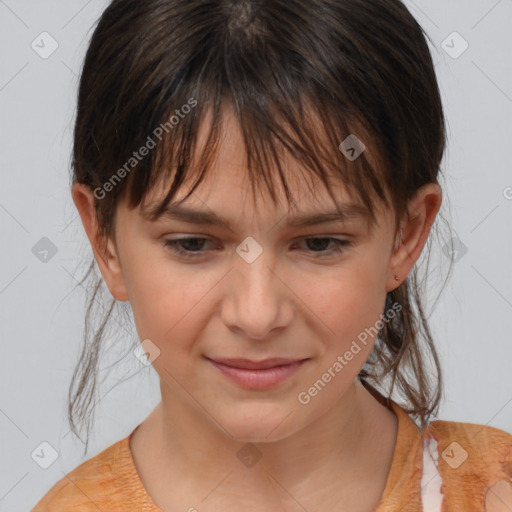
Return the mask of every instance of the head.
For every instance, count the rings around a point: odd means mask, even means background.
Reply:
[[[277,439],[303,427],[330,408],[356,378],[370,390],[388,385],[387,396],[399,392],[404,406],[424,424],[437,409],[442,385],[439,364],[422,307],[415,265],[426,244],[441,203],[439,172],[445,144],[444,116],[433,65],[423,30],[399,0],[301,0],[264,2],[253,0],[149,0],[114,0],[102,15],[90,42],[80,82],[73,155],[73,196],[90,240],[96,262],[115,303],[130,302],[139,340],[149,339],[161,352],[152,365],[177,399],[187,400],[183,387],[202,403],[212,403],[210,412],[240,439],[258,439],[282,419],[284,409],[299,408],[297,423],[274,434]],[[207,358],[242,358],[260,360],[272,357],[309,359],[297,375],[271,391],[244,391],[221,380]],[[90,405],[105,320],[91,342],[87,338],[70,393],[70,421],[83,416]],[[305,392],[349,349],[355,355],[314,400]],[[222,218],[227,223],[191,224],[167,212],[180,206]],[[320,224],[294,225],[292,218],[335,212],[338,219]],[[167,243],[186,236],[201,244]],[[254,431],[256,418],[262,433]]]

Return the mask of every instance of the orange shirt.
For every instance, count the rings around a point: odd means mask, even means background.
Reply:
[[[421,431],[402,408],[391,401],[391,409],[398,418],[398,435],[391,467],[381,501],[375,512],[477,512],[512,511],[512,435],[502,430],[483,425],[438,420],[430,423],[429,427]],[[97,455],[84,462],[55,484],[30,512],[162,512],[147,493],[139,477],[131,454],[129,441],[135,429],[130,435],[107,448]]]

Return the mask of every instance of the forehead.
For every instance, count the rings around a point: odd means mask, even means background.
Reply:
[[[245,216],[253,215],[253,217],[276,214],[332,211],[338,208],[344,211],[347,217],[367,217],[367,208],[345,188],[340,180],[331,179],[330,194],[321,180],[307,175],[288,172],[286,182],[291,195],[288,199],[283,187],[276,184],[274,190],[277,200],[274,202],[262,183],[257,183],[254,196],[247,170],[244,166],[237,166],[233,160],[223,163],[221,158],[217,164],[213,165],[205,180],[189,195],[191,180],[183,183],[167,206],[166,211],[169,212],[190,209],[212,210],[222,212],[230,212]],[[156,211],[166,197],[169,187],[162,183],[150,191],[141,210],[151,218],[151,213]]]
[[[197,225],[221,227],[233,232],[246,229],[248,226],[268,231],[275,228],[301,228],[326,225],[362,226],[365,231],[371,230],[370,214],[361,203],[353,199],[339,183],[334,195],[335,201],[328,193],[323,183],[318,180],[310,186],[298,178],[294,180],[288,179],[292,195],[290,202],[282,191],[279,191],[277,204],[273,202],[263,189],[254,201],[249,194],[250,183],[248,182],[245,169],[234,166],[232,161],[223,166],[220,158],[217,164],[211,171],[211,179],[206,183],[202,182],[191,195],[185,198],[187,187],[183,186],[178,191],[174,199],[169,202],[154,222],[179,221]],[[158,193],[153,192],[153,199],[145,204],[146,219],[150,219],[153,211],[157,211],[167,191],[163,187]]]
[[[207,190],[218,195],[225,192],[245,194],[250,190],[251,184],[247,159],[247,150],[239,122],[230,105],[223,107],[218,144],[212,154],[212,163],[199,187],[203,192]],[[274,156],[262,151],[260,157],[268,161],[276,178],[282,173],[292,197],[289,207],[294,210],[298,203],[307,203],[333,204],[332,199],[319,178],[314,176],[312,172],[292,157],[288,151],[284,151],[282,147],[276,146],[281,169],[270,164]],[[197,136],[197,144],[184,182],[175,196],[176,202],[184,197],[189,187],[197,178],[204,150],[208,140],[212,112],[208,110],[204,120],[200,125]],[[338,176],[333,175],[329,176],[329,188],[344,202],[351,199],[352,194]],[[153,203],[164,197],[169,188],[169,183],[160,179],[147,196],[147,203]],[[279,197],[279,203],[288,204],[283,188],[279,186],[279,180],[274,178],[273,189]],[[261,199],[266,202],[268,194],[262,194]],[[265,187],[257,188],[262,193]]]

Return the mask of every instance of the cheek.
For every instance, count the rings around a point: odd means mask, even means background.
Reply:
[[[362,333],[374,326],[384,310],[385,300],[385,290],[378,269],[372,270],[368,268],[344,268],[343,270],[313,281],[304,282],[298,296],[305,298],[304,302],[307,307],[306,314],[323,329],[328,338],[339,348],[348,345]]]
[[[170,343],[177,349],[177,342],[182,346],[187,346],[189,340],[194,340],[204,326],[201,320],[201,311],[208,303],[208,295],[218,282],[218,277],[193,267],[187,269],[165,259],[141,262],[133,260],[127,271],[127,289],[137,329],[140,339],[150,338],[160,347],[164,347]]]

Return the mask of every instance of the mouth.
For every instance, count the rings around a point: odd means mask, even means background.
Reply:
[[[304,359],[274,358],[258,361],[254,361],[245,359],[216,359],[206,358],[209,362],[219,370],[223,375],[236,383],[241,387],[248,389],[260,390],[276,386],[286,380],[300,368],[309,358]]]
[[[254,361],[247,359],[235,359],[217,358],[215,359],[210,359],[211,361],[234,368],[253,370],[263,370],[279,366],[284,366],[307,360],[307,358],[302,359],[282,358],[271,358],[258,361]]]

